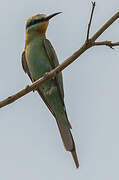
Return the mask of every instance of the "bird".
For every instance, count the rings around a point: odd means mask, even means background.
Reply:
[[[59,13],[54,13],[48,16],[44,14],[39,14],[32,16],[27,20],[25,28],[25,46],[24,51],[23,51],[21,60],[23,69],[26,74],[27,72],[27,74],[31,80],[33,82],[37,80],[43,76],[48,72],[55,68],[59,65],[58,59],[55,51],[52,45],[48,39],[46,37],[46,32],[49,22],[50,19],[57,15],[61,13],[62,12],[57,12]],[[56,122],[58,126],[62,141],[66,150],[67,151],[71,152],[73,158],[76,166],[77,168],[79,167],[79,163],[76,151],[75,145],[72,134],[71,133],[71,128],[72,128],[67,116],[66,109],[64,101],[64,94],[63,81],[62,74],[61,72],[54,78],[50,79],[38,86],[36,90],[41,97],[48,108],[56,120]]]

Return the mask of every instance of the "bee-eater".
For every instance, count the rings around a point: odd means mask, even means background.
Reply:
[[[59,64],[55,51],[50,42],[46,37],[46,32],[49,22],[50,19],[56,15],[60,13],[59,11],[59,13],[55,13],[51,15],[47,16],[43,14],[40,14],[30,17],[26,23],[26,30],[25,49],[22,55],[22,65],[25,72],[26,73],[27,73],[31,80],[33,82],[37,80],[45,74],[45,73],[50,71],[54,68],[59,65]],[[64,146],[66,150],[71,152],[72,155],[77,168],[79,167],[79,165],[75,147],[75,144],[70,130],[71,128],[70,122],[68,120],[65,106],[64,101],[64,94],[62,77],[62,73],[60,72],[55,78],[47,80],[47,81],[40,85],[37,89],[37,91],[47,106],[48,108],[55,118],[59,129]]]

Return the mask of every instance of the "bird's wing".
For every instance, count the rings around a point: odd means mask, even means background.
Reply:
[[[52,67],[52,69],[53,69],[59,65],[58,59],[54,49],[49,40],[47,39],[45,39],[44,42],[44,47],[48,56],[50,63]],[[56,76],[56,80],[59,91],[63,101],[64,98],[64,94],[63,83],[62,73],[61,72]]]
[[[52,70],[53,69],[59,65],[58,59],[54,49],[49,40],[48,39],[44,39],[44,47],[46,51],[48,57],[51,65],[52,66]],[[62,72],[58,73],[58,74],[55,79],[56,79],[56,82],[60,96],[61,96],[62,102],[64,106],[64,108],[65,110],[66,108],[64,102],[64,94],[63,83]],[[72,127],[68,119],[67,115],[66,110],[65,111],[65,112],[67,119],[69,123],[69,127],[72,128]]]
[[[27,73],[33,83],[33,80],[29,71],[29,70],[26,59],[25,55],[25,51],[23,51],[22,55],[22,59],[21,60],[23,69],[25,73]]]
[[[49,41],[49,40],[46,39],[44,42],[44,46],[47,54],[49,58],[52,68],[54,68],[59,65],[59,63],[54,49]],[[57,85],[62,101],[62,102],[65,108],[64,99],[64,95],[63,84],[62,73],[59,73],[56,78],[56,81]],[[22,56],[22,66],[25,73],[27,73],[27,74],[30,78],[33,83],[34,81],[34,80],[31,75],[28,67],[25,55],[25,51],[23,51]],[[39,94],[42,98],[45,103],[53,115],[55,116],[55,115],[51,108],[45,99],[42,93],[39,88],[37,90]],[[72,128],[70,122],[68,121],[69,123],[70,128]],[[66,111],[65,111],[67,119],[68,120],[68,119]]]
[[[26,74],[27,72],[27,74],[30,78],[33,83],[34,81],[34,80],[31,76],[27,63],[25,55],[25,51],[23,51],[22,55],[22,59],[21,60],[23,69]],[[45,103],[53,115],[55,116],[55,115],[51,108],[45,99],[42,93],[38,87],[37,91],[42,98]]]

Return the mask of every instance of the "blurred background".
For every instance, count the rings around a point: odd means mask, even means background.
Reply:
[[[74,138],[81,167],[77,170],[70,154],[64,150],[63,146],[55,120],[37,93],[32,92],[22,98],[0,110],[0,180],[26,180],[53,179],[62,180],[66,179],[71,180],[106,180],[119,179],[118,167],[119,159],[119,86],[119,46],[113,50],[107,47],[103,46],[101,47],[94,47],[88,50],[73,63],[63,71],[64,86],[65,94],[65,102],[69,119],[72,125],[72,131]],[[21,61],[21,55],[24,48],[25,34],[25,22],[31,16],[40,13],[49,14],[61,11],[64,13],[53,18],[50,22],[47,33],[47,37],[55,48],[60,64],[79,48],[84,42],[86,38],[87,28],[91,10],[91,1],[87,0],[69,0],[59,0],[45,0],[47,1],[35,0],[31,1],[25,0],[18,1],[14,0],[3,0],[0,9],[0,87],[0,100],[1,100],[15,93],[26,86],[31,83],[29,79],[22,70]],[[119,0],[97,0],[91,28],[91,35],[97,31],[110,17],[119,10]],[[110,26],[102,36],[97,40],[106,40],[119,41],[119,19],[114,24]]]

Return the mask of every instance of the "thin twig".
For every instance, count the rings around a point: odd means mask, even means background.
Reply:
[[[90,18],[88,26],[87,35],[86,41],[90,40],[89,39],[90,30],[92,21],[92,17],[93,17],[94,10],[96,3],[94,2],[92,2],[92,9]]]
[[[93,44],[96,46],[100,46],[104,45],[108,46],[113,49],[115,49],[112,47],[117,46],[119,46],[119,42],[112,43],[111,41],[102,41],[100,42],[94,42]]]

